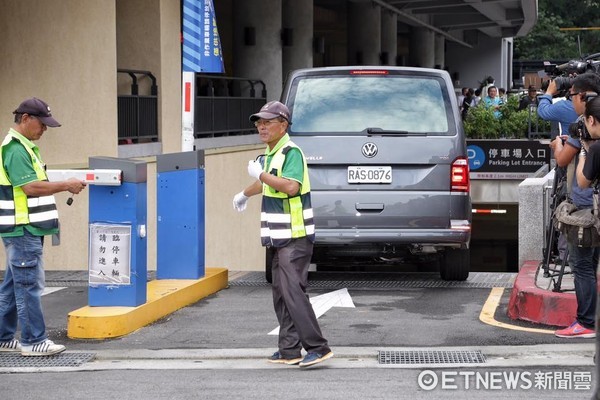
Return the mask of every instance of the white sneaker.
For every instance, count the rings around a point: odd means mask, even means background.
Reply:
[[[33,345],[21,345],[21,356],[46,356],[60,353],[66,349],[63,345],[56,344],[52,341],[49,338],[44,341]]]
[[[20,352],[22,348],[21,344],[20,343],[17,339],[12,339],[12,340],[5,342],[0,342],[0,352]]]

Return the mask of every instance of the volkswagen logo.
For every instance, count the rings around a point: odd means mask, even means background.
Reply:
[[[376,145],[372,142],[368,142],[363,145],[361,150],[363,155],[368,158],[373,158],[378,153],[378,149]]]

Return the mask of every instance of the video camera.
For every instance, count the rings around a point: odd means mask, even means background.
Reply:
[[[588,141],[598,140],[591,136],[585,125],[584,121],[582,119],[578,119],[577,122],[573,123],[569,126],[569,135],[573,138]]]
[[[563,97],[565,93],[573,85],[574,76],[588,72],[592,72],[600,75],[600,60],[596,60],[600,57],[600,53],[596,53],[585,57],[581,60],[572,60],[560,65],[552,64],[546,61],[544,63],[544,71],[546,75],[552,78],[556,84],[556,88],[559,93],[559,97]]]

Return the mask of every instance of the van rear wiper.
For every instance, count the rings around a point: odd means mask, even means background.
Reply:
[[[369,127],[362,131],[367,133],[368,136],[427,136],[427,132],[413,132],[398,130],[385,130],[381,128],[375,127]]]

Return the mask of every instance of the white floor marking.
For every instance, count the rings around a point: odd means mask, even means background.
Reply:
[[[316,316],[318,318],[324,314],[333,307],[356,308],[346,287],[332,292],[316,296],[310,298],[310,301]],[[267,334],[271,335],[278,335],[279,331],[279,326]]]

